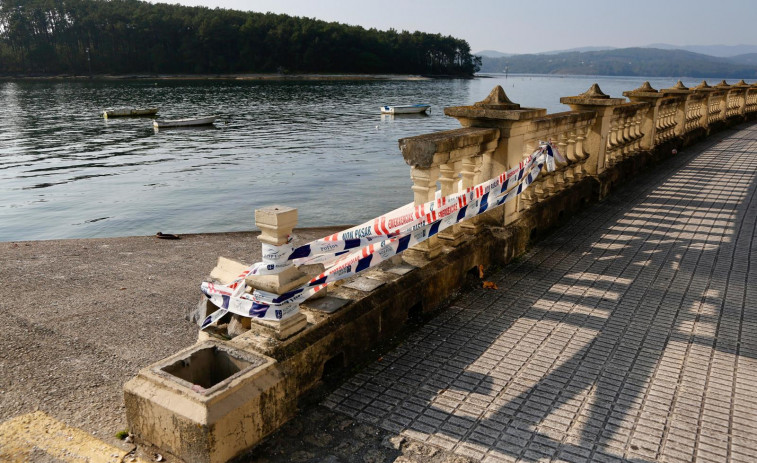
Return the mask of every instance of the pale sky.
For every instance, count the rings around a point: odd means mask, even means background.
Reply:
[[[634,0],[628,1],[606,0],[392,0],[169,0],[162,3],[226,8],[246,11],[269,12],[308,17],[384,30],[390,28],[450,35],[467,40],[473,52],[489,49],[509,53],[529,53],[588,46],[632,47],[660,43],[679,45],[718,45],[757,44],[757,0],[687,0]]]

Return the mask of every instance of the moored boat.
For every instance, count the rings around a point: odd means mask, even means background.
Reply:
[[[149,116],[152,116],[158,113],[158,108],[120,108],[116,109],[107,109],[103,111],[103,118],[122,117]]]
[[[392,105],[394,106],[386,105],[381,107],[381,114],[402,114],[425,113],[431,106],[427,104],[416,104],[414,105]]]
[[[157,120],[153,121],[154,128],[188,127],[191,126],[197,126],[210,125],[214,123],[217,117],[218,116],[206,116],[202,117],[170,120]]]

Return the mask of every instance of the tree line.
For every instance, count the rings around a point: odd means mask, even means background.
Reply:
[[[149,3],[138,0],[0,0],[0,74],[15,75],[171,73],[203,74],[292,72],[307,73],[377,73],[451,75],[472,75],[480,66],[480,58],[471,55],[469,44],[464,40],[438,34],[390,30],[384,31],[307,18],[267,13],[246,12],[226,9]]]

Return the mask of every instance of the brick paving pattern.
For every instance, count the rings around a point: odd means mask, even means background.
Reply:
[[[466,293],[396,349],[347,382],[326,399],[323,405],[368,425],[481,462],[529,461],[740,462],[754,461],[757,454],[757,255],[752,253],[756,221],[757,125],[746,126],[720,134],[686,151],[599,204],[588,208],[517,261],[486,278],[497,283],[499,290],[477,290]]]

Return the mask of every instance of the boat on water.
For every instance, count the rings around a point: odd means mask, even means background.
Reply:
[[[394,106],[386,105],[381,107],[381,114],[406,114],[425,113],[431,106],[427,104],[416,104],[414,105],[392,105]]]
[[[217,117],[218,116],[206,116],[202,117],[170,120],[157,120],[153,121],[154,128],[190,127],[193,126],[201,126],[210,125],[214,123]]]
[[[117,109],[107,109],[103,111],[103,118],[122,117],[149,116],[157,115],[158,108],[119,108]]]

